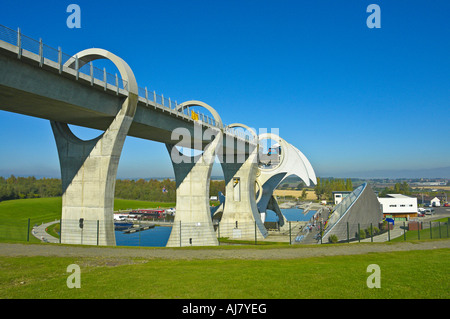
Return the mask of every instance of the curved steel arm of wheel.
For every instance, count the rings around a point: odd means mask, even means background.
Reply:
[[[317,183],[317,178],[314,170],[312,166],[309,161],[303,153],[294,146],[292,145],[290,146],[294,149],[295,149],[301,158],[306,168],[309,178],[314,185],[318,184]]]
[[[309,186],[311,177],[309,176],[307,166],[304,161],[304,160],[297,149],[280,137],[275,134],[271,133],[265,133],[260,135],[259,136],[259,141],[266,139],[271,139],[276,140],[280,144],[282,152],[281,153],[281,159],[279,165],[274,168],[270,169],[261,169],[261,174],[259,178],[262,184],[263,184],[271,177],[277,174],[284,174],[283,180],[287,177],[291,175],[295,175],[302,179],[308,187]],[[283,181],[281,179],[280,183]]]

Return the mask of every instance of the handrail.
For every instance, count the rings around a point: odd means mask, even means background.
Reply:
[[[116,73],[114,74],[107,72],[105,68],[101,69],[93,65],[92,62],[86,63],[74,56],[63,53],[60,46],[56,49],[43,43],[42,38],[39,41],[22,34],[20,27],[17,31],[0,24],[0,40],[8,43],[17,47],[18,58],[21,59],[24,51],[33,53],[39,56],[39,64],[42,68],[46,60],[58,64],[60,74],[64,71],[64,65],[72,65],[71,69],[76,71],[76,75],[77,81],[81,74],[83,74],[91,79],[91,85],[98,82],[103,86],[105,90],[109,89],[115,91],[117,95],[123,90],[128,93],[129,90],[127,81],[123,79]],[[195,112],[196,116],[192,115],[194,111],[189,107],[184,108],[179,110],[179,105],[177,101],[158,94],[154,91],[149,90],[147,87],[138,87],[138,94],[140,101],[144,103],[148,107],[152,106],[163,111],[167,110],[177,116],[181,116],[188,120],[196,121],[202,125],[210,127],[217,127],[220,125],[211,117],[199,112]],[[234,130],[228,130],[224,133],[233,135],[236,138],[251,142],[253,139]]]
[[[333,213],[334,213],[339,210],[339,217],[331,226],[327,223],[326,228],[325,226],[323,237],[325,237],[340,221],[348,212],[350,209],[355,203],[364,191],[367,185],[367,183],[363,183],[355,189],[336,206],[332,213],[328,216],[328,220],[329,220]]]

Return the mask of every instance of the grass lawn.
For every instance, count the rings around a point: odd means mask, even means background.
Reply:
[[[28,220],[30,217],[30,230],[35,225],[59,219],[61,218],[62,204],[62,197],[54,197],[52,198],[44,198],[28,199],[12,200],[0,202],[0,241],[27,241]],[[124,209],[148,208],[165,207],[174,207],[176,203],[169,203],[153,202],[132,200],[114,199],[115,210]],[[36,242],[40,241],[30,234],[29,237],[30,242]]]
[[[450,282],[448,278],[448,270],[450,266],[450,248],[432,250],[322,257],[279,260],[252,260],[234,259],[200,260],[168,260],[118,257],[103,258],[61,257],[10,257],[0,256],[0,299],[13,298],[65,298],[69,299],[86,298],[145,298],[168,299],[176,298],[247,299],[298,299],[331,298],[335,299],[352,298],[414,298],[421,299],[450,298]],[[28,218],[31,218],[31,225],[61,218],[61,198],[31,199],[0,202],[0,238],[4,241],[26,240]],[[371,274],[366,271],[369,264],[378,264],[381,270],[381,289],[369,289],[366,284],[367,277]],[[66,282],[69,275],[66,270],[72,263],[81,267],[81,288],[68,289]],[[156,207],[154,202],[128,201],[115,200],[115,209]],[[246,249],[245,246],[220,246],[213,249]],[[296,249],[287,247],[281,245],[279,249]],[[262,250],[269,246],[255,246]],[[30,235],[30,242],[35,238]]]
[[[13,200],[0,202],[0,238],[2,241],[7,240],[27,241],[28,224],[28,220],[30,217],[30,230],[33,226],[33,225],[60,219],[62,207],[61,197],[57,197],[53,198],[45,198],[27,199]],[[40,241],[30,234],[29,238],[31,242],[36,242]]]
[[[448,248],[437,250],[412,251],[389,253],[374,253],[362,255],[339,256],[281,260],[156,260],[121,258],[34,257],[0,257],[0,298],[145,298],[168,299],[179,298],[244,299],[251,298],[281,299],[335,298],[339,299],[354,298],[406,298],[411,299],[450,298],[450,282],[448,278],[448,270],[450,266],[450,256]],[[81,270],[81,288],[67,288],[66,281],[69,275],[66,270],[70,264],[78,264]],[[381,272],[381,288],[368,289],[366,283],[369,274],[366,267],[371,264],[379,265]]]

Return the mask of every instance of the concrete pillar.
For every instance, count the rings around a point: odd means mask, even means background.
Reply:
[[[174,169],[177,189],[176,202],[176,213],[171,233],[166,247],[195,246],[211,246],[218,245],[217,237],[213,227],[209,202],[209,188],[211,172],[218,146],[222,144],[222,123],[220,118],[215,110],[205,103],[198,101],[189,101],[178,105],[179,109],[193,105],[199,105],[204,107],[211,111],[216,121],[220,123],[219,128],[211,128],[215,133],[212,142],[207,145],[202,154],[192,157],[183,155],[176,149],[175,145],[165,144],[169,152]]]
[[[250,145],[246,156],[243,157],[236,153],[232,156],[223,156],[221,164],[224,174],[226,188],[224,209],[220,223],[220,236],[232,239],[246,239],[251,240],[255,239],[255,232],[258,239],[263,239],[267,237],[268,233],[261,220],[256,201],[256,178],[258,171],[257,158],[258,154],[257,139],[257,135],[249,128],[242,124],[231,124],[226,128],[238,126],[246,128],[254,134],[254,139],[255,145]],[[244,147],[234,147],[237,152],[244,150]],[[245,143],[238,140],[237,143]]]
[[[67,124],[51,121],[52,128],[57,146],[60,162],[63,192],[62,200],[61,243],[70,244],[103,245],[115,245],[115,240],[113,218],[114,194],[116,176],[119,161],[123,145],[136,110],[138,98],[137,83],[129,66],[120,58],[107,51],[99,49],[88,49],[77,54],[78,58],[86,63],[99,58],[106,58],[111,60],[118,68],[123,79],[129,83],[129,95],[124,101],[121,108],[109,127],[103,134],[96,138],[88,141],[79,140],[70,130]]]

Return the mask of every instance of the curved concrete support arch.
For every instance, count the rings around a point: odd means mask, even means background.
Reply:
[[[254,239],[256,235],[260,239],[267,237],[268,233],[261,219],[256,202],[256,177],[258,170],[257,160],[258,154],[258,148],[256,143],[256,147],[249,151],[247,157],[239,160],[239,156],[235,155],[231,162],[229,156],[226,157],[227,161],[221,161],[221,165],[224,173],[226,188],[226,195],[223,214],[220,223],[220,236],[238,239]],[[256,140],[258,139],[257,133],[244,124],[234,123],[227,126],[225,129],[233,127],[241,127],[246,129],[251,132]]]
[[[205,148],[202,154],[192,157],[181,155],[174,145],[166,143],[166,147],[171,157],[172,164],[174,169],[177,189],[176,204],[176,213],[174,222],[168,242],[166,247],[197,246],[205,246],[218,245],[218,241],[213,226],[211,216],[211,211],[209,201],[209,187],[212,167],[217,150],[222,144],[223,134],[222,129],[223,125],[219,115],[212,107],[201,101],[188,101],[179,105],[179,108],[195,105],[204,107],[210,111],[219,124],[219,128],[212,128],[214,134],[214,138]],[[173,157],[177,155],[177,160]]]
[[[244,124],[240,123],[234,123],[227,125],[225,129],[226,131],[228,128],[239,127],[244,128],[251,133],[255,141],[259,140],[258,139],[258,136],[256,132],[251,128]]]
[[[115,245],[115,240],[113,218],[114,192],[118,165],[124,142],[136,111],[138,98],[137,83],[132,70],[125,61],[108,51],[101,49],[88,49],[75,54],[84,64],[97,59],[109,59],[116,65],[123,79],[127,81],[129,92],[116,116],[106,131],[96,138],[86,141],[77,138],[70,130],[67,124],[51,121],[52,128],[57,146],[60,162],[63,191],[62,201],[61,238],[62,243],[72,244]],[[70,62],[65,66],[71,66]]]
[[[217,136],[218,135],[223,135],[223,125],[221,117],[215,109],[209,105],[201,101],[195,100],[189,100],[178,105],[177,111],[192,106],[199,106],[204,108],[208,110],[212,115],[218,126],[214,127],[207,128],[205,132],[203,133],[200,123],[194,122],[194,140],[198,141],[203,140],[203,137],[207,137],[212,139],[212,143]],[[170,147],[170,152],[171,158],[174,163],[185,162],[196,162],[199,160],[210,162],[214,161],[215,157],[218,152],[219,144],[217,144],[214,151],[192,156],[188,156],[183,154],[175,147]],[[173,139],[175,135],[178,138],[185,134],[189,134],[188,130],[184,130],[177,132],[175,131],[171,133]],[[209,149],[212,144],[210,142],[208,145]],[[190,138],[186,139],[190,141]]]
[[[74,67],[75,63],[75,57],[77,57],[79,61],[79,65],[80,69],[83,65],[96,60],[103,59],[107,59],[114,63],[118,70],[123,80],[127,81],[128,87],[128,91],[134,94],[138,95],[138,86],[133,71],[125,61],[116,55],[106,50],[98,48],[91,48],[79,52],[66,62],[65,65],[67,67]]]
[[[217,111],[214,108],[207,104],[201,101],[195,100],[191,100],[182,103],[178,105],[177,111],[180,110],[184,109],[185,107],[194,106],[200,106],[208,110],[212,115],[214,119],[218,124],[219,129],[223,129],[223,123],[221,118]]]

